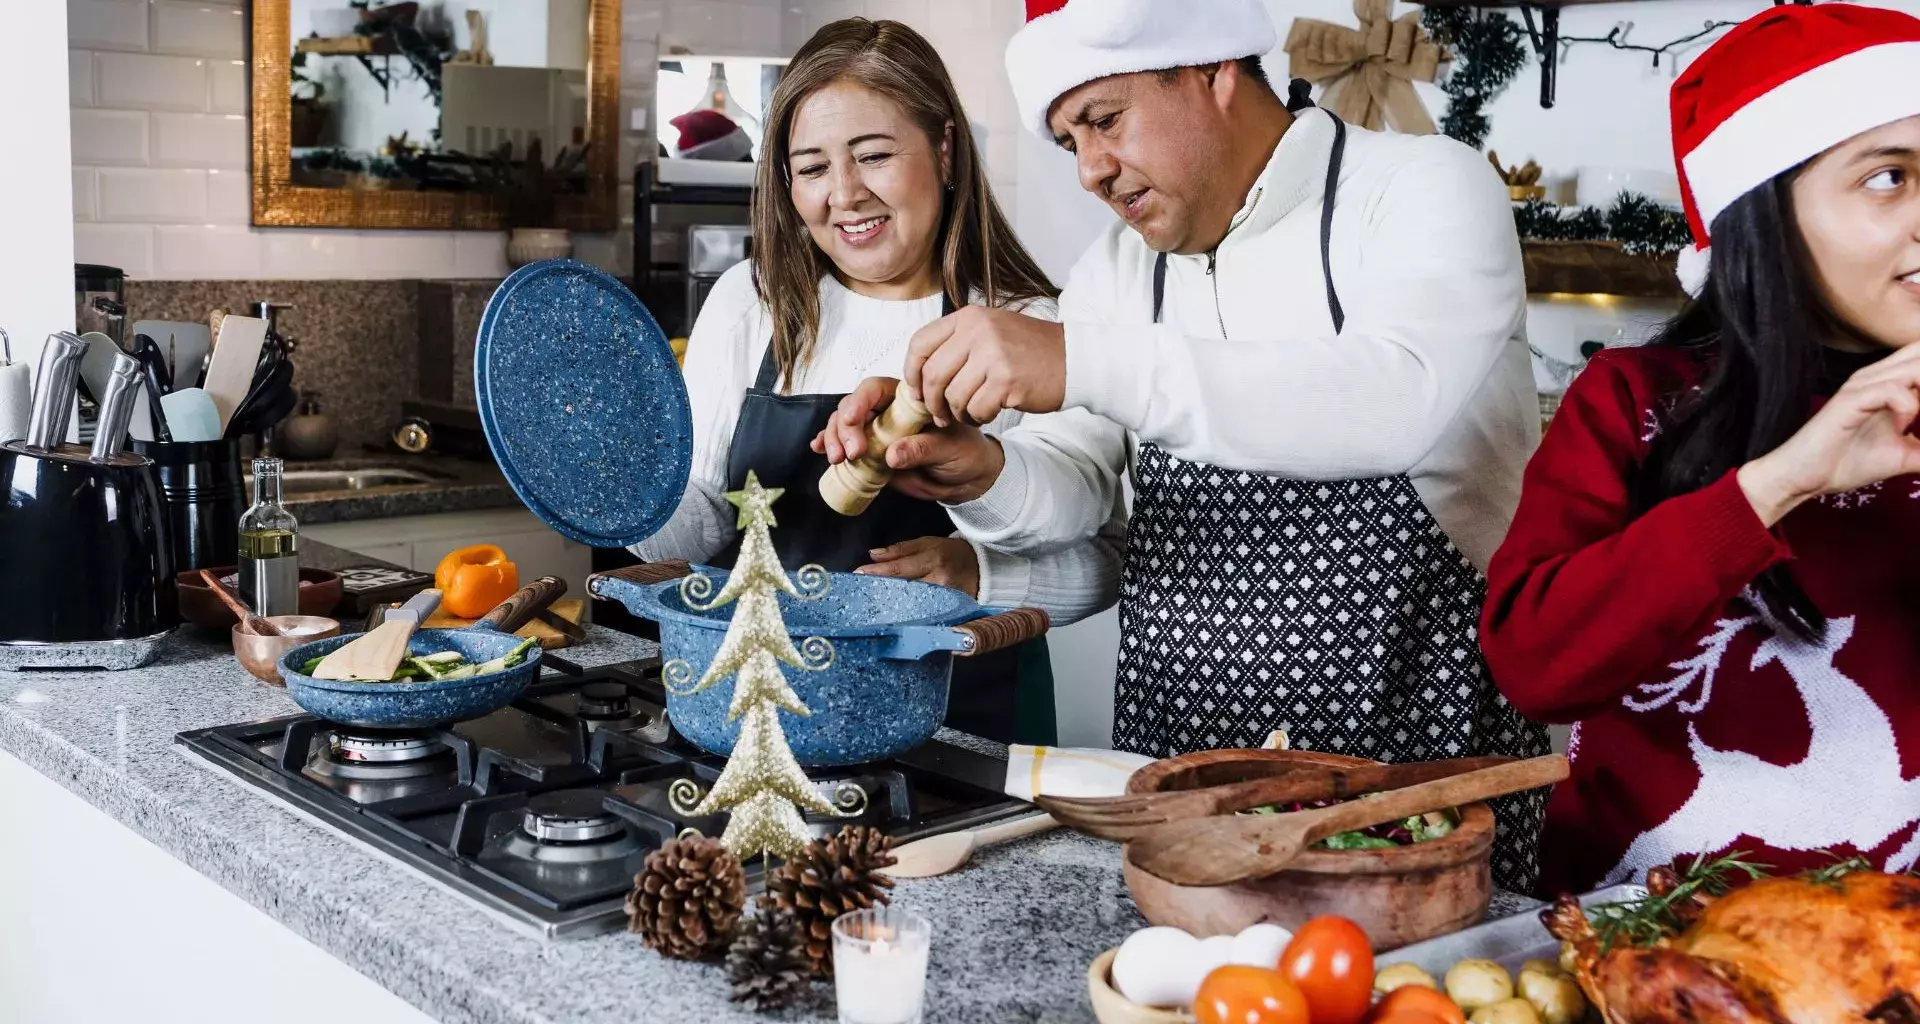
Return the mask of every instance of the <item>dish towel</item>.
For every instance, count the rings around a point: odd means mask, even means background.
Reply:
[[[1122,751],[1094,748],[1064,748],[1010,744],[1004,791],[1017,799],[1030,801],[1037,795],[1096,798],[1124,795],[1127,783],[1133,772],[1155,760],[1146,756]],[[1269,749],[1290,749],[1285,731],[1271,732],[1265,746]]]
[[[0,442],[23,439],[27,436],[30,416],[31,390],[29,366],[22,361],[0,366]]]
[[[1090,748],[1064,748],[1010,744],[1005,790],[1008,795],[1030,801],[1037,795],[1080,797],[1106,797],[1122,795],[1133,771],[1153,762],[1153,758],[1121,751]]]

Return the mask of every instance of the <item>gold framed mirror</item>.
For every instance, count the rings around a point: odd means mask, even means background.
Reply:
[[[255,0],[250,5],[253,223],[260,226],[438,229],[560,228],[609,232],[618,226],[620,0]]]

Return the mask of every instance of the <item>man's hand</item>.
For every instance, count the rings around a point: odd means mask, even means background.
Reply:
[[[956,504],[977,499],[993,485],[1004,466],[1004,454],[999,443],[972,426],[957,424],[940,429],[930,429],[894,442],[886,453],[886,462],[895,472],[890,486],[910,497]],[[826,455],[830,464],[860,458],[868,452],[867,426],[891,401],[898,381],[891,378],[871,378],[863,382],[844,398],[824,429],[811,443],[812,450]]]
[[[957,422],[978,425],[989,423],[1005,408],[1031,413],[1055,412],[1063,405],[1065,382],[1065,338],[1063,325],[1003,309],[967,306],[915,332],[905,364],[905,379],[924,400],[938,427]]]
[[[979,586],[979,568],[975,553],[970,543],[958,538],[925,537],[899,543],[869,552],[875,562],[857,568],[855,572],[868,575],[915,579],[948,587],[977,598]]]

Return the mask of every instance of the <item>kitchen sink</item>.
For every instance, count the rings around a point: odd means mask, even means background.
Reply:
[[[283,473],[283,494],[294,495],[429,486],[442,482],[442,477],[411,469],[395,467],[372,467],[346,470],[288,470]]]

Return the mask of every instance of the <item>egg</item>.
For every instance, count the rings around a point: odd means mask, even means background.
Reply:
[[[1189,961],[1188,968],[1193,975],[1193,989],[1197,992],[1200,982],[1216,968],[1233,963],[1235,937],[1222,935],[1209,937],[1199,942],[1198,948]],[[1188,1006],[1192,1002],[1189,995]]]
[[[1243,965],[1275,968],[1292,936],[1288,930],[1276,924],[1260,923],[1248,927],[1233,938],[1231,963]]]
[[[1130,1001],[1144,1006],[1183,1007],[1190,1004],[1205,973],[1191,977],[1190,966],[1199,958],[1201,942],[1184,931],[1173,927],[1155,926],[1136,931],[1123,942],[1116,954],[1111,970],[1114,987]]]

